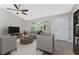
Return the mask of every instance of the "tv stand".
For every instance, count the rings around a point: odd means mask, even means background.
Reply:
[[[13,36],[16,35],[17,36],[21,33],[14,33],[9,35]]]

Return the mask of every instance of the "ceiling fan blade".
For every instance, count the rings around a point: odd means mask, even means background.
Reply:
[[[30,10],[25,9],[27,10],[20,10],[24,12],[29,11]]]
[[[9,10],[17,11],[17,10],[10,8],[6,8]]]
[[[21,5],[22,4],[18,4],[19,8]]]
[[[12,4],[16,7],[17,11],[19,9],[17,5],[16,4]]]
[[[28,15],[26,13],[22,12],[24,15]]]

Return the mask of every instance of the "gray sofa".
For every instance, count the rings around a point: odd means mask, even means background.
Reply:
[[[40,35],[37,35],[37,49],[41,49],[40,50],[48,52],[53,54],[54,50],[54,36],[51,34],[44,34]]]
[[[17,40],[16,36],[4,35],[0,35],[0,54],[5,54],[12,51],[13,50],[17,48],[16,41],[17,43],[16,39]]]

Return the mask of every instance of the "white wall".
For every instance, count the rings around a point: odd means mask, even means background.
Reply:
[[[50,27],[49,32],[51,32],[51,20],[53,19],[52,16],[47,16],[49,17],[45,17],[34,19],[27,21],[27,28],[29,29],[27,29],[30,33],[31,29],[32,22],[36,21],[34,22],[41,22],[43,24],[44,21],[49,21],[50,23]],[[52,23],[53,25],[53,22]],[[53,26],[52,25],[52,27],[53,27]]]
[[[16,26],[20,27],[21,31],[22,31],[27,29],[26,25],[27,27],[27,22],[24,20],[20,18],[15,15],[8,12],[1,8],[0,9],[0,34],[7,32],[8,26]]]
[[[78,8],[79,10],[79,4],[74,4],[74,5],[71,12],[74,13]]]

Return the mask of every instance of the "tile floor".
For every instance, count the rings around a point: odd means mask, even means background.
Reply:
[[[37,51],[36,49],[37,43],[35,39],[32,44],[28,44],[26,45],[20,44],[20,42],[18,38],[17,45],[17,51],[12,52],[13,55],[40,55],[44,53],[40,51]]]
[[[17,42],[17,51],[11,53],[14,55],[42,55],[44,53],[41,51],[37,51],[36,49],[37,45],[37,41],[35,39],[32,44],[25,45],[21,44],[20,43],[18,39]],[[55,44],[54,48],[55,46],[54,51],[54,55],[74,55],[73,50],[72,43],[66,41],[56,40],[55,39]]]

